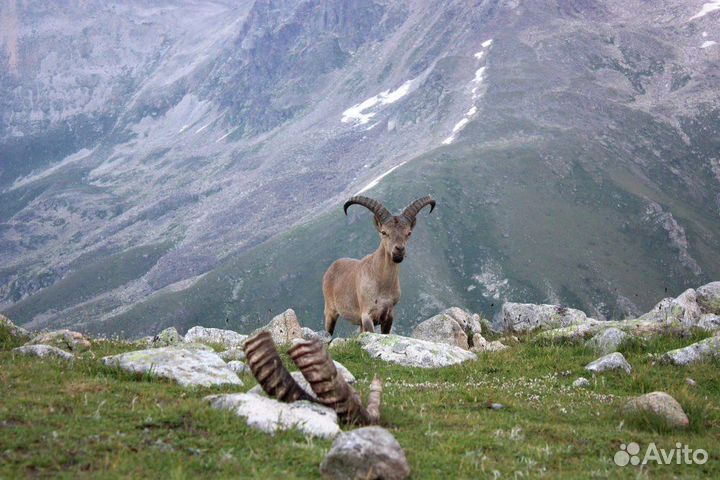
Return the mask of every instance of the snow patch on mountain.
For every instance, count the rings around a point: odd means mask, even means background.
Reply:
[[[373,188],[378,185],[383,178],[391,173],[398,168],[404,165],[407,161],[404,161],[399,164],[394,166],[377,177],[370,182],[364,187],[355,194],[358,195],[367,191]]]
[[[716,10],[720,9],[720,0],[711,0],[713,1],[703,4],[701,9],[697,14],[690,18],[691,21],[695,19],[700,18]]]
[[[408,94],[411,90],[415,83],[415,79],[407,81],[395,90],[388,89],[357,104],[347,109],[343,112],[341,122],[343,123],[366,124],[378,113],[386,106],[396,102]]]

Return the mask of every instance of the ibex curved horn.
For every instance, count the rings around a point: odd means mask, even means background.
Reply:
[[[314,339],[300,342],[289,349],[288,353],[309,384],[321,403],[334,409],[340,418],[350,424],[371,425],[379,423],[380,409],[381,382],[377,379],[373,381],[367,410],[363,405],[359,394],[346,381],[342,375],[338,373],[335,365],[320,340]]]
[[[313,401],[309,394],[304,391],[296,382],[283,364],[269,332],[261,332],[246,341],[244,348],[247,362],[254,376],[263,389],[268,395],[273,396],[284,402],[291,402],[299,400]]]
[[[384,223],[392,218],[392,214],[379,202],[366,196],[352,196],[344,205],[344,211],[347,216],[348,207],[354,204],[362,205],[372,211],[375,216],[379,218],[381,223]]]
[[[402,214],[406,218],[411,221],[414,221],[417,214],[423,208],[428,205],[430,205],[430,212],[432,212],[435,207],[436,203],[434,199],[430,196],[424,196],[414,201],[406,207]]]

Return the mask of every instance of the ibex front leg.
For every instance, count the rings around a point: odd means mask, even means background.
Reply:
[[[361,325],[360,327],[361,333],[365,332],[374,333],[374,324],[372,315],[368,312],[362,314],[361,321]]]

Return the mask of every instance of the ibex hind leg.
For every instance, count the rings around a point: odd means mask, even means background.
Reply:
[[[325,310],[325,328],[328,333],[332,336],[339,316],[338,312],[334,310],[330,309],[326,307]]]

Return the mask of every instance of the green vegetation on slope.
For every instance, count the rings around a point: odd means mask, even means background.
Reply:
[[[694,342],[699,338],[664,337],[650,340],[641,347],[633,342],[622,349],[634,369],[633,375],[610,374],[597,377],[588,390],[571,388],[572,380],[585,373],[582,366],[598,356],[583,347],[521,343],[504,352],[481,354],[479,360],[436,371],[398,367],[368,357],[355,343],[333,351],[333,356],[357,376],[360,391],[367,393],[370,380],[377,373],[385,382],[381,424],[394,434],[405,450],[415,478],[487,478],[498,472],[505,478],[529,477],[606,478],[716,478],[720,476],[720,453],[716,447],[720,422],[720,387],[717,376],[718,362],[684,368],[654,365],[646,353],[659,353]],[[227,412],[213,410],[202,400],[207,394],[248,390],[255,382],[245,376],[246,387],[186,389],[152,376],[134,376],[100,365],[100,357],[133,349],[130,343],[95,341],[92,350],[73,363],[16,356],[8,350],[20,343],[0,334],[0,461],[0,478],[47,476],[69,478],[317,478],[318,466],[332,442],[306,439],[294,431],[271,436],[248,428],[242,420]],[[643,419],[624,421],[619,412],[627,397],[657,390],[666,391],[680,401],[692,423],[685,432],[668,432]],[[652,441],[660,448],[671,449],[678,442],[709,451],[709,460],[703,465],[658,465],[617,467],[612,461],[621,444],[635,441],[644,449]],[[488,401],[503,403],[504,410],[485,408]],[[688,387],[684,379],[689,376],[697,381],[698,387]]]

